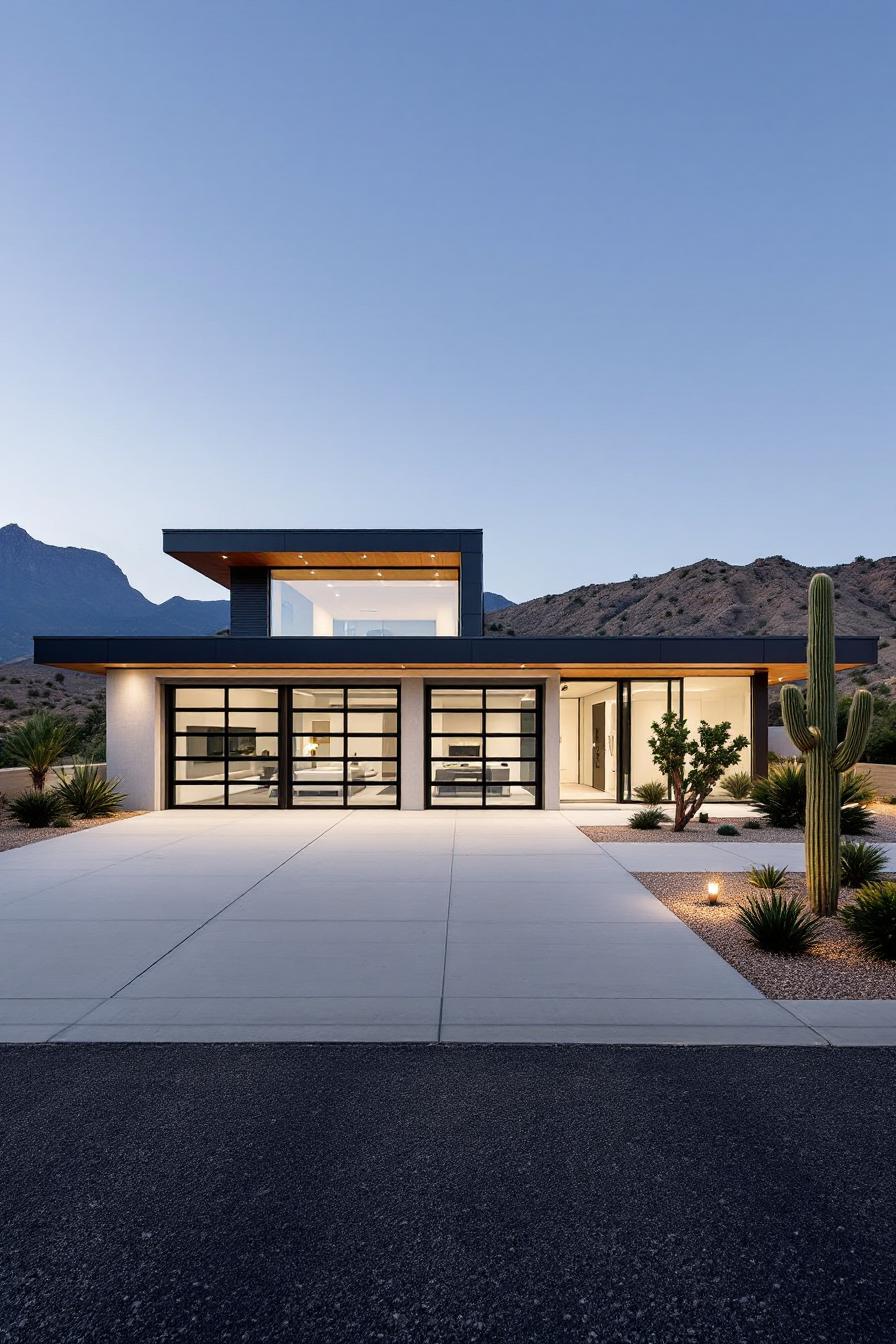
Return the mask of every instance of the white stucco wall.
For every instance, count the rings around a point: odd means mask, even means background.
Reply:
[[[401,681],[401,739],[401,810],[420,810],[424,809],[425,786],[424,769],[424,683],[421,677],[403,677]]]
[[[141,669],[111,669],[107,674],[107,771],[110,778],[119,777],[126,797],[125,808],[156,810],[163,805],[162,786],[163,749],[161,715],[161,692],[158,678],[154,671]]]
[[[543,805],[545,809],[557,809],[560,805],[560,674],[550,674],[545,679],[543,708]]]

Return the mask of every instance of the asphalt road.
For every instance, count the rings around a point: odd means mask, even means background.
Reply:
[[[637,1047],[67,1046],[0,1048],[0,1340],[50,1344],[60,1341],[300,1341],[376,1341],[703,1342],[892,1341],[896,1333],[896,1053],[884,1050],[641,1048]]]

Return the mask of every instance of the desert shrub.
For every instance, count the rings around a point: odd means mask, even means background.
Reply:
[[[30,828],[48,827],[56,823],[66,812],[65,805],[57,790],[45,790],[31,789],[10,800],[8,805],[10,813],[15,820]]]
[[[751,775],[746,771],[731,771],[720,780],[720,789],[730,797],[738,802],[750,798],[753,783]]]
[[[794,955],[805,953],[817,940],[819,929],[819,919],[799,901],[778,891],[763,891],[749,896],[736,917],[753,942],[765,951],[781,954]]]
[[[744,820],[742,824],[743,829],[757,830],[762,828],[762,822],[757,818],[750,817]]]
[[[639,810],[628,819],[630,828],[638,830],[649,830],[658,829],[665,819],[665,814],[660,808],[650,807]]]
[[[882,848],[860,841],[845,840],[841,847],[841,879],[844,886],[852,888],[859,888],[880,878],[887,866],[887,855]]]
[[[864,885],[851,903],[845,906],[841,913],[843,922],[858,939],[864,949],[874,957],[886,960],[896,960],[896,881],[882,881]]]
[[[708,824],[710,819],[709,813],[705,811],[701,811],[698,816],[698,821],[703,824]]]
[[[724,836],[735,836],[739,834],[738,828],[730,824],[726,823],[721,825],[717,828],[717,834]]]
[[[750,869],[748,875],[748,881],[750,885],[760,890],[775,891],[785,888],[789,882],[789,875],[787,867],[779,868],[771,864],[767,864],[759,866],[754,865]]]
[[[868,774],[853,771],[840,776],[841,826],[841,833],[845,835],[865,835],[874,831],[874,816],[867,805],[876,799],[876,791]]]
[[[804,770],[801,763],[780,762],[769,768],[768,776],[756,778],[753,782],[751,794],[754,809],[761,814],[771,827],[789,829],[803,827],[805,819],[805,785]]]
[[[770,768],[767,777],[754,780],[752,790],[753,808],[764,817],[768,825],[778,828],[790,829],[803,828],[805,824],[806,792],[804,764],[800,762],[781,762]],[[846,835],[870,834],[874,827],[874,816],[867,806],[875,797],[875,790],[867,774],[849,772],[840,776],[841,818],[841,832]]]
[[[666,785],[661,780],[652,780],[638,786],[634,790],[635,797],[645,804],[653,806],[666,801],[668,793]]]
[[[82,764],[74,767],[69,776],[62,781],[56,791],[62,798],[67,809],[73,816],[86,819],[109,815],[118,809],[126,796],[117,790],[120,779],[105,780],[95,765]]]

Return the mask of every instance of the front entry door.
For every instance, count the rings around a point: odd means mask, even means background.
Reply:
[[[596,790],[605,791],[605,727],[606,705],[604,701],[592,705],[592,785]]]

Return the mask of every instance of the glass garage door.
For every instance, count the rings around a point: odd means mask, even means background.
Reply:
[[[537,687],[463,687],[430,687],[427,691],[427,732],[428,806],[433,807],[541,807],[541,689]]]
[[[276,807],[279,803],[280,745],[279,720],[279,691],[277,687],[222,687],[182,686],[170,688],[169,713],[169,799],[172,806],[203,807]]]
[[[397,687],[359,686],[300,686],[291,689],[291,804],[295,807],[397,807],[399,802],[399,692]]]

